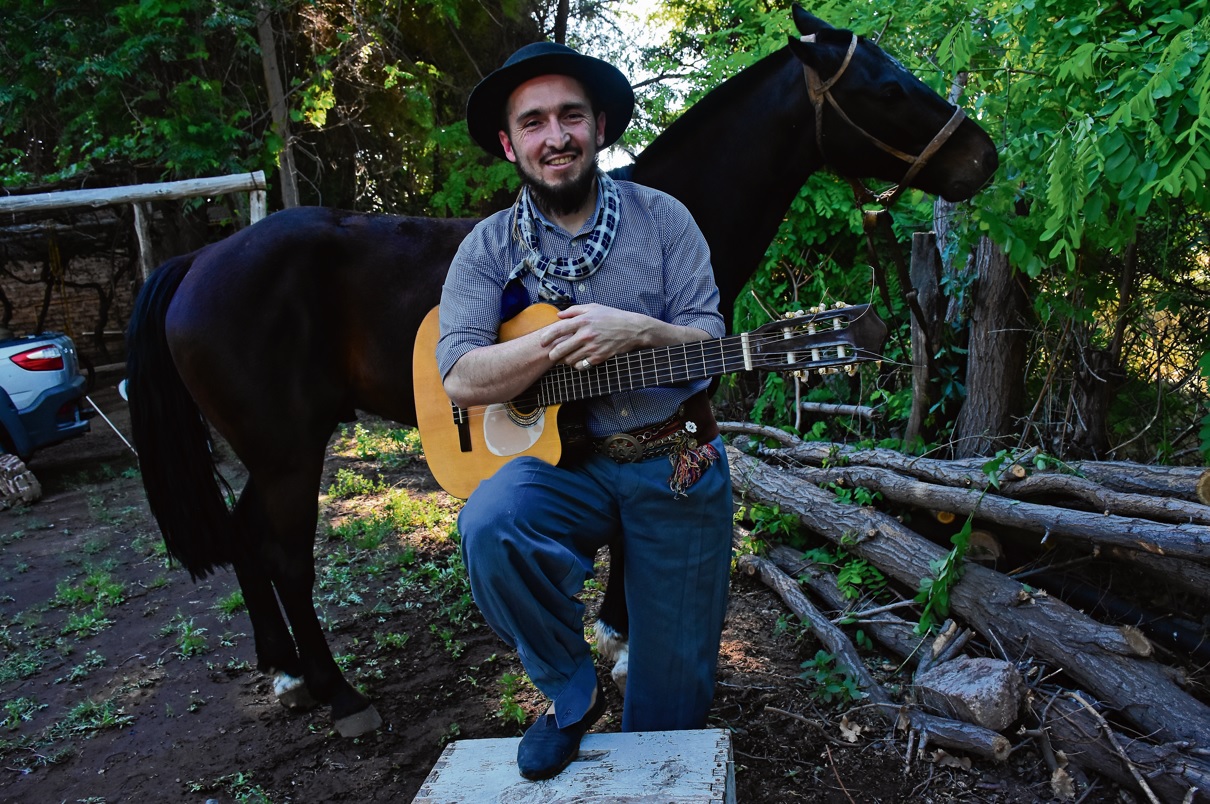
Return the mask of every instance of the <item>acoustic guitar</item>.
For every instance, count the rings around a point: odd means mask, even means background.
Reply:
[[[435,359],[439,333],[438,308],[434,308],[422,322],[414,346],[414,383],[419,433],[430,470],[442,488],[455,497],[464,498],[508,461],[526,454],[556,464],[563,454],[557,414],[562,404],[615,393],[751,370],[782,371],[832,371],[860,362],[878,360],[888,329],[868,305],[844,306],[771,322],[753,331],[717,339],[646,349],[619,355],[583,371],[561,364],[545,374],[518,399],[504,403],[461,409],[447,398]],[[556,307],[536,303],[502,325],[499,336],[501,342],[521,337],[558,320]]]

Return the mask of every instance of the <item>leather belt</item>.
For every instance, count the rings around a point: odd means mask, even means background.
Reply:
[[[718,435],[718,428],[705,392],[699,392],[684,402],[673,416],[659,423],[593,440],[594,450],[619,463],[630,463],[668,455],[683,448],[694,449],[699,445],[713,440]]]

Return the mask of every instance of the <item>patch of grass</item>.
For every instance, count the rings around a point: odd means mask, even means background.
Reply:
[[[153,556],[163,558],[167,558],[167,549],[160,534],[140,534],[130,541],[131,547],[136,553],[146,556]]]
[[[122,583],[115,581],[106,570],[97,569],[90,572],[85,578],[78,582],[62,581],[57,584],[55,597],[49,602],[52,607],[72,607],[95,606],[99,608],[121,604],[126,599],[126,591]]]
[[[411,637],[405,633],[391,632],[383,634],[377,632],[373,634],[373,638],[377,646],[381,648],[394,649],[398,650],[403,649]]]
[[[220,613],[224,620],[230,620],[237,614],[246,610],[246,604],[243,593],[241,589],[237,589],[218,601],[215,607]]]
[[[108,729],[121,728],[133,722],[133,717],[124,713],[123,709],[112,699],[97,701],[87,699],[71,709],[64,719],[53,726],[51,731],[58,737],[65,737],[70,735],[89,734]]]
[[[161,629],[161,634],[165,636],[175,635],[177,645],[176,656],[182,660],[207,653],[209,649],[205,635],[207,628],[196,626],[192,618],[185,619],[178,611],[172,621]]]
[[[527,676],[505,672],[500,678],[500,683],[502,690],[500,702],[500,707],[495,714],[507,723],[513,723],[519,726],[524,724],[526,719],[526,713],[516,699],[517,694],[527,682]]]
[[[452,740],[456,740],[460,736],[461,732],[460,725],[456,722],[452,722],[446,729],[439,739],[438,744],[443,747]]]
[[[433,531],[435,536],[440,539],[453,530],[460,505],[450,505],[448,496],[432,493],[421,497],[402,490],[396,490],[389,495],[384,508],[384,514],[400,534],[423,530]]]
[[[380,492],[386,489],[382,480],[372,480],[357,472],[344,468],[339,468],[333,482],[328,489],[328,495],[339,498],[347,498]]]
[[[395,470],[403,467],[421,455],[422,451],[418,430],[411,428],[393,428],[384,423],[375,422],[367,426],[359,422],[352,427],[351,433],[347,427],[343,435],[350,440],[350,451],[359,459],[376,462],[388,470]]]
[[[440,639],[443,645],[443,649],[454,659],[459,659],[465,650],[466,643],[456,638],[456,632],[451,628],[442,628],[435,624],[430,624],[430,631]]]
[[[31,699],[22,697],[5,702],[3,707],[4,715],[3,726],[11,730],[15,729],[23,722],[31,721],[35,713],[48,707],[46,704],[41,704]]]
[[[387,542],[396,531],[394,524],[389,519],[376,515],[353,517],[328,530],[328,537],[337,539],[358,550],[375,550]]]
[[[272,800],[253,780],[252,774],[241,771],[219,777],[213,781],[193,781],[185,782],[185,787],[189,789],[189,793],[225,793],[239,804],[271,804]]]
[[[26,650],[9,650],[0,662],[0,683],[29,678],[36,674],[41,670],[45,663],[40,649],[28,649]]]
[[[60,635],[73,635],[79,637],[95,636],[113,625],[114,620],[106,616],[103,606],[99,603],[93,609],[86,611],[69,613],[66,621],[60,631]]]
[[[57,678],[54,683],[58,684],[66,681],[71,682],[75,682],[80,681],[88,677],[94,670],[104,666],[106,662],[105,658],[95,650],[90,650],[85,656],[83,661],[72,668],[67,675]]]

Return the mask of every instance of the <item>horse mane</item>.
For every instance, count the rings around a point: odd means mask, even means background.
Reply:
[[[665,152],[679,147],[687,132],[702,130],[698,121],[727,111],[736,101],[750,92],[751,86],[764,81],[770,75],[780,70],[793,55],[788,47],[783,47],[725,81],[687,109],[643,150],[635,159],[634,166],[641,165],[644,161],[664,158]]]

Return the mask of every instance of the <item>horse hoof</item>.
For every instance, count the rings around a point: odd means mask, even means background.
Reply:
[[[278,673],[274,680],[274,692],[280,704],[290,710],[300,711],[314,708],[318,704],[308,691],[303,678],[295,677],[285,673]]]
[[[625,698],[628,673],[628,661],[629,651],[628,646],[623,646],[620,651],[617,659],[611,671],[611,677],[620,693]]]
[[[371,704],[361,711],[335,720],[335,726],[338,732],[342,737],[351,738],[376,730],[382,725],[382,719]]]

